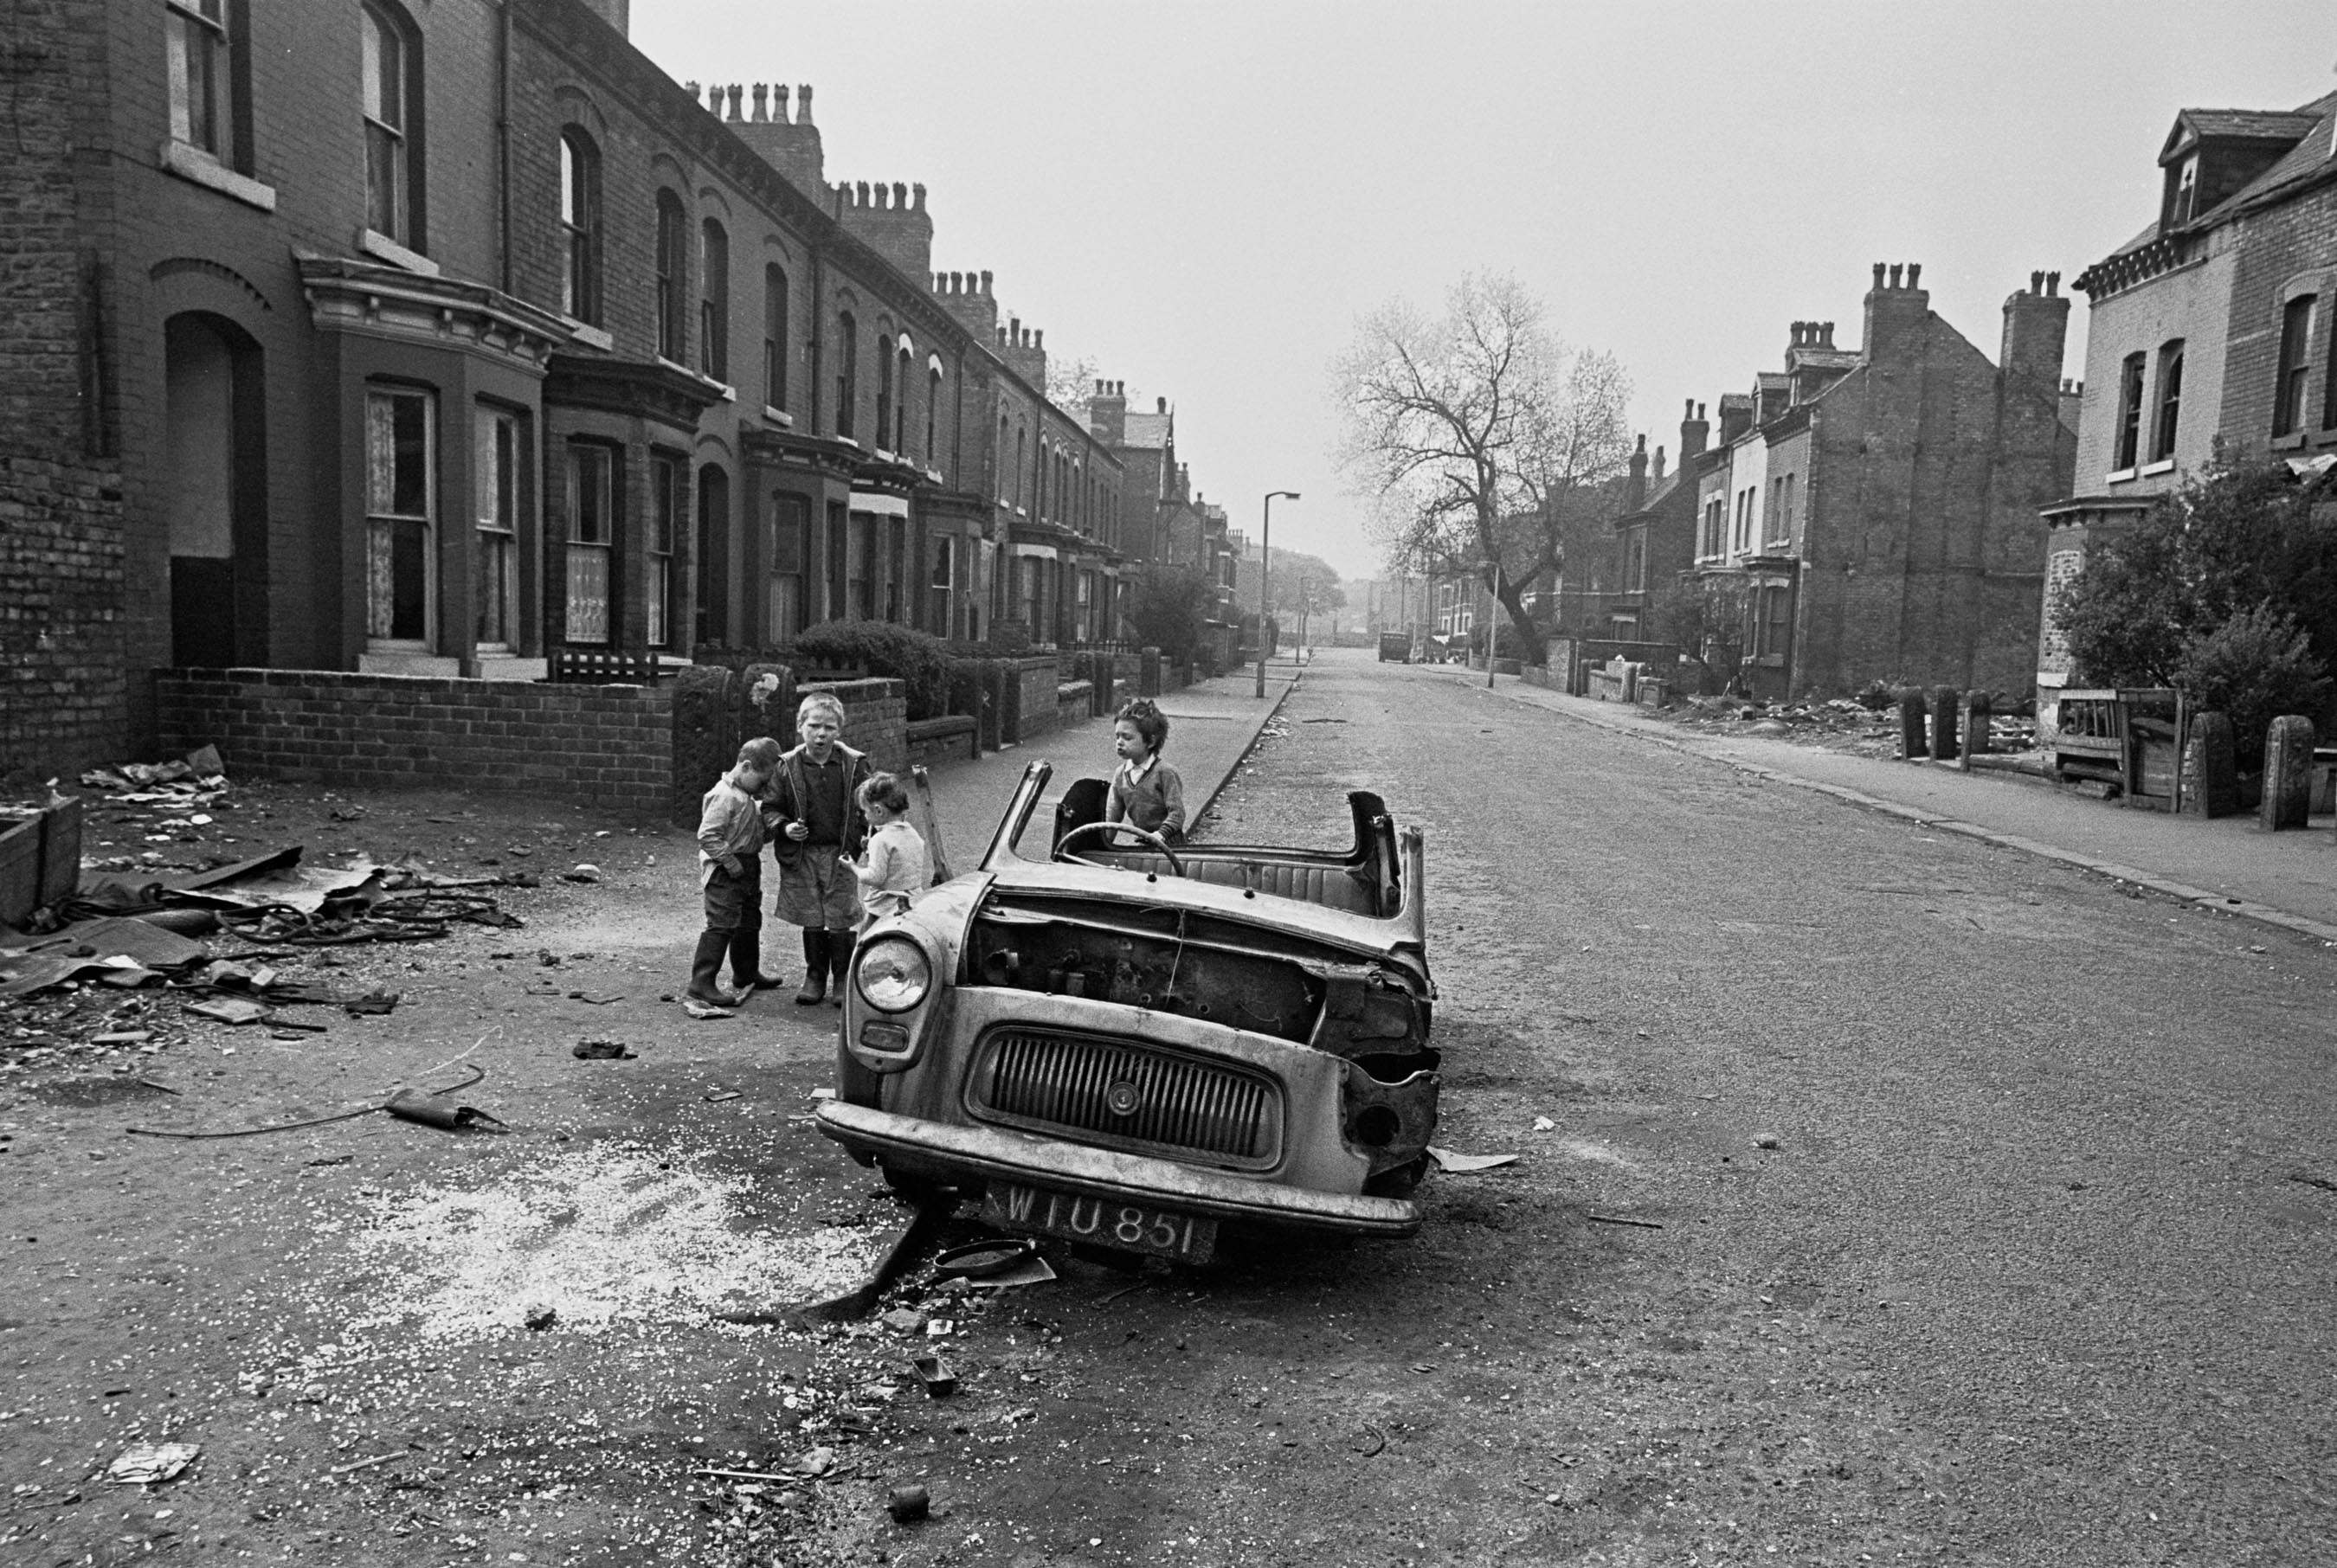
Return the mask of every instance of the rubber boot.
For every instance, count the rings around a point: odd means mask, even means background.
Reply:
[[[734,986],[742,993],[777,988],[782,982],[778,978],[764,974],[760,969],[761,920],[758,911],[754,915],[742,918],[740,924],[731,931],[728,950]]]
[[[712,1006],[733,1008],[739,999],[720,988],[719,981],[719,968],[733,939],[733,931],[709,930],[700,934],[693,958],[690,979],[685,994],[691,999]]]
[[[855,932],[846,930],[826,932],[831,975],[831,988],[827,999],[832,1007],[842,1007],[845,999],[847,970],[856,945]]]
[[[805,980],[795,999],[798,1006],[814,1006],[826,999],[828,981],[827,944],[828,933],[817,928],[805,928],[802,934],[807,969]]]

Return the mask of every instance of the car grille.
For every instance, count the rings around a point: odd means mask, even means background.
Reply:
[[[1268,1168],[1279,1160],[1283,1115],[1280,1089],[1268,1076],[1250,1070],[1112,1038],[1016,1029],[997,1029],[984,1038],[968,1087],[969,1106],[980,1119],[1067,1136],[1077,1141],[1239,1168]]]

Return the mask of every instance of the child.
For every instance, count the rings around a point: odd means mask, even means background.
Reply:
[[[1111,779],[1106,821],[1125,822],[1173,842],[1182,838],[1187,827],[1181,780],[1177,772],[1159,758],[1168,733],[1168,722],[1151,700],[1139,698],[1122,706],[1115,718],[1113,745],[1122,762]]]
[[[846,715],[840,702],[828,693],[814,692],[804,698],[798,708],[797,731],[801,744],[782,755],[768,793],[767,820],[774,830],[773,852],[781,874],[774,913],[802,928],[807,976],[795,1001],[807,1007],[829,999],[841,1006],[843,982],[863,909],[849,860],[865,838],[866,827],[856,794],[870,772],[864,755],[840,743]]]
[[[867,914],[861,930],[878,919],[907,908],[912,895],[924,890],[932,881],[930,859],[924,838],[905,819],[910,801],[895,774],[879,771],[860,786],[858,801],[871,831],[863,864],[855,867]]]
[[[706,926],[696,948],[687,995],[697,1002],[731,1008],[757,987],[775,984],[759,972],[760,894],[759,854],[764,840],[764,826],[756,798],[766,789],[782,755],[777,741],[762,735],[741,745],[735,766],[704,794],[698,838]],[[743,996],[735,997],[719,989],[719,973],[726,952]]]

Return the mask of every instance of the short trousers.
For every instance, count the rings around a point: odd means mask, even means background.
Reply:
[[[779,884],[773,911],[779,920],[807,929],[850,930],[858,925],[862,913],[857,878],[837,844],[797,844],[790,861],[779,866]]]

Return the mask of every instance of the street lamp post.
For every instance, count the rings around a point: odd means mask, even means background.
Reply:
[[[1266,696],[1266,627],[1270,581],[1270,544],[1271,502],[1276,498],[1300,500],[1299,492],[1271,492],[1264,496],[1261,537],[1261,560],[1258,639],[1255,696],[1261,699]]]

